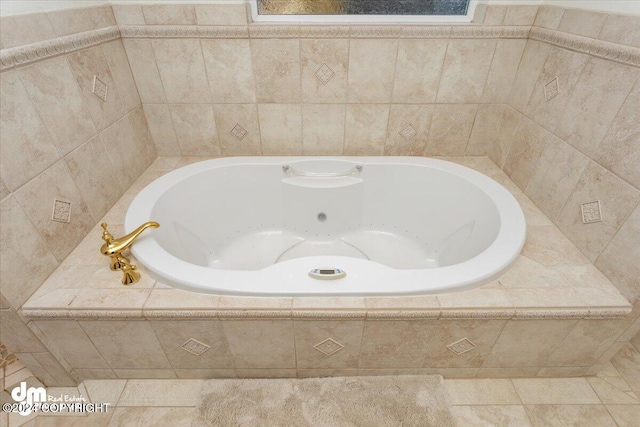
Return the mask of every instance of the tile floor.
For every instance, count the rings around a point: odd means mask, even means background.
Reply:
[[[446,379],[445,385],[450,396],[451,409],[461,427],[474,426],[523,426],[640,427],[640,341],[635,339],[634,344],[627,344],[596,377],[501,379]],[[38,427],[70,427],[81,426],[100,427],[123,426],[132,427],[169,426],[174,427],[189,426],[195,415],[195,406],[202,380],[86,380],[76,388],[47,388],[48,395],[70,395],[83,396],[91,402],[110,403],[107,414],[75,415],[59,414],[55,416],[31,415],[27,417],[2,413],[0,425]],[[4,386],[7,391],[22,380],[31,385],[38,385],[37,379],[18,361],[8,366]],[[8,397],[7,392],[3,392],[3,403]]]

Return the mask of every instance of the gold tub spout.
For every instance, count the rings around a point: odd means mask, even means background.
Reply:
[[[111,270],[119,270],[123,271],[123,278],[122,283],[126,285],[135,283],[140,279],[140,275],[136,270],[136,266],[131,264],[129,259],[121,254],[123,251],[130,247],[143,231],[148,228],[157,228],[160,226],[157,222],[151,221],[143,224],[130,233],[118,239],[114,239],[113,235],[107,230],[107,223],[102,223],[103,233],[102,238],[105,242],[100,249],[102,254],[111,258],[110,265]]]

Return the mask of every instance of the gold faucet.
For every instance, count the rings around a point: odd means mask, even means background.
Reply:
[[[127,285],[135,283],[140,279],[140,274],[136,270],[137,266],[131,264],[129,259],[121,254],[122,252],[131,246],[140,234],[147,228],[157,228],[160,226],[157,222],[151,221],[143,224],[130,233],[118,239],[114,239],[113,235],[107,230],[107,223],[100,224],[104,230],[101,238],[106,242],[100,249],[102,254],[111,258],[110,265],[110,270],[121,270],[123,274],[122,284]]]

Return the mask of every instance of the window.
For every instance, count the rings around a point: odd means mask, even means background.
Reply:
[[[251,0],[252,9],[254,20],[260,22],[316,22],[393,23],[463,23],[471,21],[475,7],[476,0]]]

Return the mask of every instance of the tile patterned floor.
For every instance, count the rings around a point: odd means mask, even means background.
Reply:
[[[452,403],[451,410],[461,427],[474,426],[537,427],[541,426],[620,427],[640,427],[640,341],[636,340],[633,344],[626,345],[596,377],[504,379],[450,379],[444,381]],[[106,427],[118,426],[135,427],[168,426],[174,427],[189,426],[195,415],[195,406],[202,380],[86,380],[76,388],[48,388],[48,395],[60,394],[83,396],[90,401],[111,404],[107,414],[78,415],[36,416],[22,417],[13,413],[9,418],[3,412],[0,425],[38,427],[73,427],[77,426]],[[7,373],[5,384],[6,391],[21,380],[36,385],[37,381],[18,361]],[[3,401],[9,396],[3,391]]]

